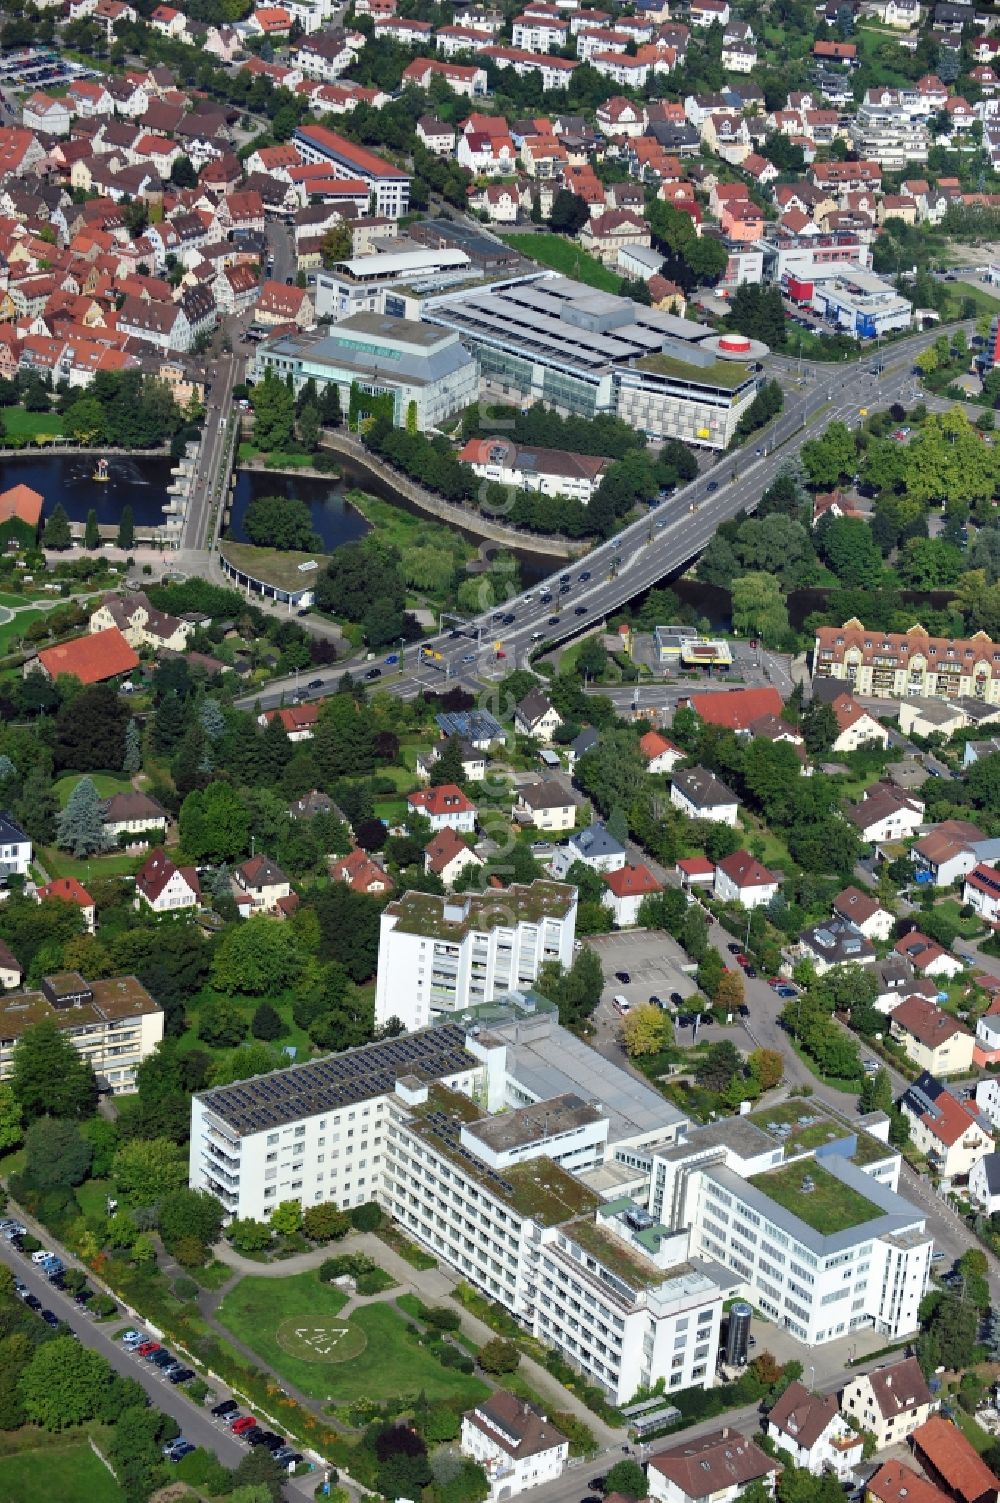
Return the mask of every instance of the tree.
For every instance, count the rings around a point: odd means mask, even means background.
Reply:
[[[482,1370],[493,1375],[502,1375],[514,1372],[518,1367],[520,1360],[520,1354],[516,1345],[512,1342],[498,1337],[487,1342],[480,1348],[477,1359]]]
[[[172,163],[170,173],[170,183],[176,187],[189,189],[197,187],[198,181],[197,174],[191,160],[185,155],[179,155]]]
[[[226,1235],[236,1251],[246,1254],[267,1250],[272,1240],[272,1231],[268,1225],[252,1218],[235,1219],[226,1230]]]
[[[240,858],[249,846],[249,825],[246,807],[228,782],[212,781],[205,789],[193,791],[187,795],[181,807],[179,819],[181,841],[186,852],[195,860],[230,861]]]
[[[309,1207],[303,1212],[301,1229],[304,1235],[314,1242],[325,1242],[342,1239],[351,1228],[351,1220],[349,1214],[339,1209],[335,1204],[327,1202]]]
[[[85,777],[77,781],[57,824],[56,837],[58,845],[69,850],[76,857],[88,856],[104,849],[108,841],[103,820],[103,803],[91,778]]]
[[[299,440],[308,453],[314,453],[319,446],[320,428],[320,416],[317,406],[312,402],[302,408],[298,420],[298,432]]]
[[[182,1239],[192,1239],[203,1247],[211,1246],[219,1237],[223,1219],[223,1209],[219,1201],[209,1193],[182,1187],[161,1197],[157,1215],[158,1228],[164,1242],[169,1248]]]
[[[5,1082],[0,1085],[0,1154],[5,1154],[11,1150],[18,1147],[23,1140],[23,1115],[21,1105],[10,1084]]]
[[[265,452],[285,450],[292,437],[294,425],[295,407],[293,392],[268,368],[264,379],[252,388],[251,400],[254,414],[254,441],[256,446]]]
[[[872,1076],[866,1077],[859,1094],[858,1107],[860,1112],[880,1111],[889,1114],[893,1105],[893,1094],[891,1078],[886,1067],[880,1067]]]
[[[10,1084],[27,1123],[46,1115],[64,1118],[81,1118],[90,1115],[97,1101],[97,1085],[92,1068],[80,1055],[70,1040],[52,1020],[43,1020],[25,1031],[14,1048]]]
[[[631,1059],[659,1053],[670,1040],[670,1030],[666,1015],[654,1004],[646,1003],[632,1008],[622,1021],[620,1028],[621,1037],[627,1054]]]
[[[42,536],[43,548],[59,551],[68,550],[72,544],[72,535],[68,516],[62,504],[57,502],[45,523]]]
[[[633,1499],[643,1499],[649,1494],[645,1471],[639,1463],[630,1459],[623,1459],[612,1465],[605,1477],[603,1489],[606,1495],[617,1493]]]
[[[313,527],[311,514],[306,503],[299,499],[282,496],[261,496],[253,499],[248,506],[244,521],[244,527],[250,542],[257,546],[270,547],[286,551],[318,551],[322,546],[322,540]]]
[[[285,1031],[285,1027],[278,1012],[268,1002],[261,1002],[255,1010],[251,1023],[251,1032],[255,1038],[265,1041],[273,1041],[281,1037]]]
[[[59,1336],[38,1346],[21,1377],[21,1393],[26,1412],[31,1420],[48,1430],[55,1431],[84,1423],[102,1411],[111,1373],[107,1361],[99,1354],[84,1346],[72,1336]]]
[[[884,566],[881,552],[866,521],[857,517],[839,517],[832,520],[821,529],[820,548],[831,569],[847,588],[875,589],[881,580]]]
[[[727,1087],[734,1076],[742,1070],[742,1061],[736,1046],[728,1041],[712,1044],[695,1067],[695,1076],[699,1084],[710,1090],[721,1091]]]
[[[302,1211],[298,1200],[287,1200],[279,1203],[272,1212],[269,1219],[272,1230],[280,1235],[287,1236],[293,1236],[300,1230],[302,1222]]]
[[[220,990],[229,994],[275,995],[293,982],[301,972],[302,960],[294,930],[288,925],[263,915],[257,915],[229,929],[224,935],[215,956],[212,969],[213,984]]]
[[[93,1155],[92,1145],[82,1136],[78,1124],[72,1120],[39,1116],[30,1126],[25,1135],[25,1154],[24,1177],[38,1190],[75,1186],[83,1182],[90,1168]]]
[[[126,503],[121,511],[116,541],[117,548],[127,551],[134,547],[134,519],[132,506]]]
[[[588,221],[590,212],[584,199],[569,189],[560,189],[554,196],[549,223],[555,232],[575,236]]]
[[[202,1008],[198,1019],[198,1038],[215,1048],[231,1048],[242,1042],[246,1033],[246,1018],[241,1008],[234,1002],[224,997],[214,999]]]
[[[734,971],[725,971],[721,977],[712,1000],[721,1008],[731,1012],[743,1004],[744,996],[744,983],[742,973]]]
[[[800,727],[807,751],[812,758],[828,754],[839,734],[840,730],[836,715],[830,703],[815,699],[801,717]]]
[[[777,1086],[783,1078],[784,1058],[781,1052],[760,1047],[749,1055],[747,1063],[751,1071],[758,1080],[762,1091],[767,1091]]]
[[[768,645],[778,645],[789,630],[788,613],[778,580],[770,574],[751,572],[732,580],[732,619],[734,630],[745,636],[758,636]]]
[[[142,752],[141,735],[137,721],[133,717],[126,727],[124,752],[122,763],[122,771],[127,775],[133,775],[139,771],[142,765]]]
[[[116,1152],[113,1162],[113,1175],[120,1199],[131,1206],[152,1206],[183,1187],[187,1179],[186,1155],[178,1145],[164,1138],[145,1139],[137,1138],[123,1144]]]
[[[100,547],[100,533],[96,509],[92,508],[88,510],[85,524],[84,545],[88,551],[94,551]]]
[[[808,440],[801,448],[801,460],[812,485],[820,489],[829,489],[835,486],[843,479],[854,474],[856,463],[856,442],[849,429],[841,422],[834,422],[828,426],[821,438]]]
[[[55,723],[54,755],[57,766],[84,773],[103,770],[118,771],[122,766],[125,732],[130,713],[112,685],[96,684],[82,688],[79,692],[65,697],[57,713]]]

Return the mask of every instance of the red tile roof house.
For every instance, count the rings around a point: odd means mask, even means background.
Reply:
[[[81,912],[88,932],[94,934],[96,925],[96,906],[93,898],[74,877],[55,878],[37,889],[34,895],[39,903],[52,900],[67,902],[75,905]]]
[[[445,784],[440,786],[411,792],[407,797],[407,803],[412,812],[423,814],[429,821],[435,833],[448,825],[460,832],[473,833],[476,827],[476,807],[456,785]]]
[[[682,884],[686,888],[697,887],[710,888],[714,883],[715,864],[705,856],[696,856],[687,858],[681,858],[676,863],[675,869],[680,876]]]
[[[867,1484],[867,1494],[878,1503],[950,1503],[948,1496],[930,1483],[922,1476],[900,1461],[891,1461],[882,1465],[876,1474],[870,1478]]]
[[[377,897],[391,893],[395,887],[393,881],[380,865],[361,849],[355,848],[347,856],[336,859],[329,867],[330,880],[347,883],[353,891]]]
[[[769,713],[779,716],[784,706],[778,690],[771,687],[756,689],[741,689],[711,693],[696,694],[689,697],[688,703],[704,723],[721,726],[739,733],[748,733],[753,722],[761,716]]]
[[[41,672],[53,682],[61,675],[76,677],[81,684],[88,685],[106,681],[131,672],[139,666],[139,658],[118,628],[114,627],[41,650],[26,663],[23,671],[25,676],[32,672]]]
[[[960,960],[918,930],[914,929],[898,940],[894,946],[895,951],[908,959],[916,972],[923,976],[951,978],[959,974],[965,968]]]
[[[438,876],[445,888],[451,888],[461,872],[470,866],[482,867],[483,861],[449,825],[437,832],[424,849],[424,871]]]
[[[714,880],[714,897],[721,901],[739,903],[748,910],[766,905],[777,894],[781,879],[779,875],[772,872],[745,850],[739,850],[722,859],[716,866]]]
[[[647,772],[652,773],[670,772],[677,763],[685,758],[687,754],[657,731],[649,731],[640,738],[639,750],[646,762]]]
[[[277,717],[284,727],[290,742],[298,742],[312,739],[322,701],[313,703],[287,707],[263,712],[258,718],[258,724],[265,725]]]
[[[135,907],[139,908],[143,902],[156,913],[179,911],[201,905],[200,881],[194,867],[178,868],[162,849],[157,849],[147,859],[137,874]]]
[[[960,1503],[996,1503],[1000,1490],[1000,1481],[977,1452],[961,1430],[940,1414],[934,1414],[912,1433],[911,1442],[918,1458],[932,1480],[938,1483]]]
[[[294,323],[301,329],[310,328],[316,322],[313,303],[306,290],[272,281],[266,281],[261,288],[254,311],[256,321],[263,324]]]
[[[662,885],[644,863],[633,865],[627,864],[615,870],[603,873],[602,880],[606,889],[601,898],[602,905],[610,909],[617,927],[622,928],[633,926],[638,922],[639,910],[644,899],[662,891]]]
[[[653,1503],[695,1503],[710,1498],[716,1503],[732,1503],[751,1482],[758,1481],[772,1494],[776,1475],[781,1470],[780,1463],[765,1454],[753,1441],[728,1427],[694,1439],[686,1440],[651,1457],[647,1469],[649,1496]]]

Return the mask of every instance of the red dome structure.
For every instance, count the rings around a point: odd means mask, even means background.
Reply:
[[[745,356],[749,354],[751,349],[751,341],[746,336],[739,334],[727,334],[719,340],[719,350],[728,354]]]

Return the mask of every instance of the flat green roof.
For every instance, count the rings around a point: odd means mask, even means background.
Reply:
[[[659,1287],[671,1275],[684,1270],[687,1265],[669,1270],[659,1268],[592,1219],[582,1219],[573,1222],[565,1228],[565,1234],[596,1259],[611,1273],[636,1290]]]
[[[513,884],[507,888],[442,898],[436,895],[410,890],[387,905],[386,912],[396,915],[398,930],[459,943],[469,932],[484,931],[520,922],[539,923],[546,918],[566,918],[575,900],[575,888],[566,884],[537,878],[530,884]],[[445,917],[452,911],[456,917]]]
[[[718,360],[704,366],[696,365],[662,353],[638,357],[635,363],[637,369],[703,385],[714,385],[732,391],[751,381],[753,377],[743,363]]]
[[[220,553],[239,570],[255,579],[283,590],[295,592],[314,588],[316,582],[325,572],[329,557],[321,552],[309,553],[271,549],[233,541],[223,540],[220,544]],[[318,567],[300,573],[299,564],[314,562]]]
[[[785,1146],[787,1156],[804,1152],[849,1136],[851,1130],[828,1116],[823,1109],[804,1099],[787,1101],[749,1114],[749,1120]]]
[[[881,1217],[884,1213],[879,1207],[836,1177],[813,1158],[801,1159],[749,1178],[747,1182],[821,1235],[830,1235]]]
[[[595,1210],[600,1203],[598,1196],[548,1157],[540,1156],[495,1172],[474,1157],[463,1155],[458,1137],[462,1124],[477,1121],[486,1116],[470,1098],[438,1084],[429,1087],[427,1103],[411,1109],[411,1128],[432,1147],[450,1159],[492,1195],[523,1217],[530,1217],[544,1226],[555,1226]],[[449,1131],[440,1120],[432,1120],[432,1114],[443,1114],[454,1120],[455,1128]]]

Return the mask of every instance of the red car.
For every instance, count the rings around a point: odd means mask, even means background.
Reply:
[[[144,1357],[151,1355],[160,1349],[160,1343],[153,1341],[147,1341],[140,1344],[136,1349],[139,1356]]]
[[[233,1424],[231,1430],[234,1435],[241,1435],[248,1431],[257,1427],[257,1422],[251,1416],[244,1416]]]

